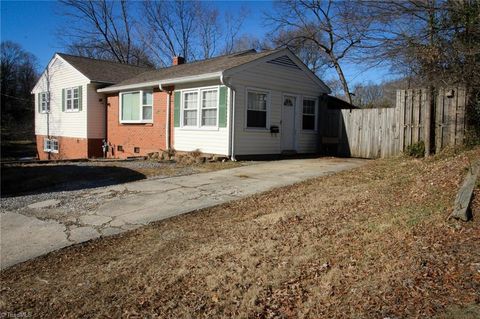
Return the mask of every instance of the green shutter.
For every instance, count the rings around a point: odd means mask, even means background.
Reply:
[[[65,111],[65,89],[62,89],[62,111]]]
[[[82,111],[82,103],[83,97],[82,90],[83,86],[79,86],[78,88],[79,100],[79,111]]]
[[[227,89],[224,85],[220,87],[219,98],[219,127],[227,127]]]
[[[177,91],[174,94],[174,127],[179,127],[180,125],[180,105],[181,93]]]
[[[38,112],[41,113],[41,93],[38,93],[38,99],[37,97],[38,103]]]

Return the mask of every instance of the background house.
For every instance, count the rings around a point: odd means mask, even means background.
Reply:
[[[148,69],[124,64],[57,53],[51,60],[32,91],[35,96],[35,130],[37,149],[39,159],[66,159],[96,157],[102,156],[102,141],[106,136],[106,122],[105,99],[104,94],[98,93],[96,89],[114,84],[148,70]]]

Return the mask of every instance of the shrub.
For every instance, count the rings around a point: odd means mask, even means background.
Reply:
[[[201,156],[202,154],[202,152],[198,149],[196,149],[188,153],[189,156],[195,159]]]
[[[417,158],[423,157],[425,153],[425,145],[423,141],[421,141],[407,146],[405,153],[406,155]]]

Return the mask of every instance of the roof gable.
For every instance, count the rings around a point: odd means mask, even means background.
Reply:
[[[237,73],[249,68],[253,68],[258,65],[264,63],[268,63],[278,65],[281,67],[296,69],[302,71],[323,90],[327,94],[331,93],[330,89],[320,78],[305,65],[294,53],[287,48],[278,50],[267,56],[262,57],[253,61],[250,63],[238,66],[225,72],[227,76],[231,76]]]
[[[299,66],[294,62],[286,55],[283,55],[281,56],[267,61],[267,63],[273,64],[296,69],[301,70]]]
[[[92,82],[98,82],[108,84],[114,84],[152,69],[149,68],[136,66],[110,61],[109,61],[77,56],[61,53],[57,53],[56,56],[58,56],[68,63]]]

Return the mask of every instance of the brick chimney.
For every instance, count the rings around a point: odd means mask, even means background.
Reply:
[[[180,56],[174,56],[173,59],[172,65],[177,65],[184,64],[185,62],[185,58]]]

